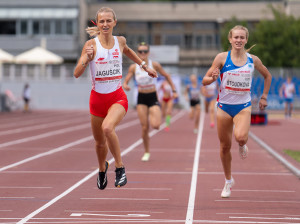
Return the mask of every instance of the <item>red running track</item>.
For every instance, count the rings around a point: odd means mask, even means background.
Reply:
[[[219,156],[219,145],[216,130],[209,127],[208,116],[202,116],[198,135],[193,134],[192,124],[186,111],[174,111],[170,132],[165,132],[163,128],[159,131],[151,131],[151,157],[149,162],[142,162],[143,149],[140,138],[141,130],[136,112],[131,109],[118,127],[118,132],[129,184],[121,188],[114,188],[114,165],[111,155],[107,156],[110,161],[107,188],[103,191],[97,190],[96,183],[97,163],[90,126],[88,111],[37,111],[25,114],[21,113],[0,114],[0,223],[169,223],[296,223],[300,223],[300,180],[250,137],[248,144],[250,156],[245,160],[239,160],[237,144],[233,144],[232,152],[233,158],[233,175],[236,182],[230,198],[222,199],[220,195],[224,182],[224,177]],[[283,147],[295,147],[300,125],[299,120],[286,121],[274,118],[275,123],[280,125],[256,126],[251,127],[251,132],[275,150],[279,151]],[[279,132],[283,128],[296,131],[287,136]],[[288,160],[299,168],[297,163]]]

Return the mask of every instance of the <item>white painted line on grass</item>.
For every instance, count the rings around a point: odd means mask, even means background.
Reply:
[[[193,222],[194,208],[196,193],[196,189],[198,173],[200,173],[198,171],[200,156],[200,150],[203,132],[204,122],[205,113],[203,107],[200,108],[202,108],[199,125],[198,132],[197,140],[196,145],[194,159],[191,184],[189,198],[187,209],[186,219],[185,224],[192,224]]]
[[[254,139],[254,141],[255,141],[271,154],[273,156],[282,163],[298,177],[300,178],[300,170],[293,165],[289,162],[273,149],[263,141],[250,131],[249,134],[250,137]]]
[[[99,173],[98,167],[97,169],[92,172],[82,179],[80,180],[65,191],[42,206],[25,217],[20,220],[17,224],[23,224],[50,206],[70,193],[92,177]],[[127,154],[140,144],[142,144],[142,139],[140,138],[139,140],[134,143],[121,153],[121,157]],[[181,112],[177,114],[173,117],[171,121],[173,122],[183,116],[184,112],[182,110]],[[163,129],[165,125],[161,125],[163,126],[158,130],[154,130],[149,133],[149,137],[154,135]],[[110,165],[114,160],[113,158],[109,160]]]

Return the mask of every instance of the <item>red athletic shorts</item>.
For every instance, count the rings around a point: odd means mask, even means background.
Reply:
[[[127,97],[125,93],[122,88],[120,88],[114,92],[106,94],[102,94],[92,90],[90,96],[90,103],[89,101],[90,109],[90,113],[93,115],[100,117],[106,117],[107,114],[109,109],[113,104],[117,103],[123,106],[126,112],[127,112],[128,108],[128,102]]]

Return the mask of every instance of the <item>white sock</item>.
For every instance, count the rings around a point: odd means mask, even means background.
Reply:
[[[246,144],[242,146],[238,146],[241,148],[239,149],[245,149],[246,145]]]
[[[228,181],[225,177],[225,182],[231,184],[232,182],[232,178],[229,180]]]

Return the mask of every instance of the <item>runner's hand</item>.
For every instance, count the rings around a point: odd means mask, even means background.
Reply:
[[[146,71],[150,77],[155,78],[157,78],[157,75],[156,71],[150,68],[146,68]]]
[[[131,87],[130,89],[130,86],[124,83],[123,82],[123,87],[126,91],[130,91]]]
[[[267,100],[263,98],[261,98],[259,102],[259,106],[260,110],[263,110],[267,107],[268,103],[267,105]]]
[[[86,53],[88,61],[91,61],[93,58],[94,52],[93,45],[89,46],[87,46],[86,49]]]
[[[211,76],[213,80],[213,81],[217,80],[217,79],[219,76],[220,72],[219,68],[215,68],[212,73],[212,76]]]

